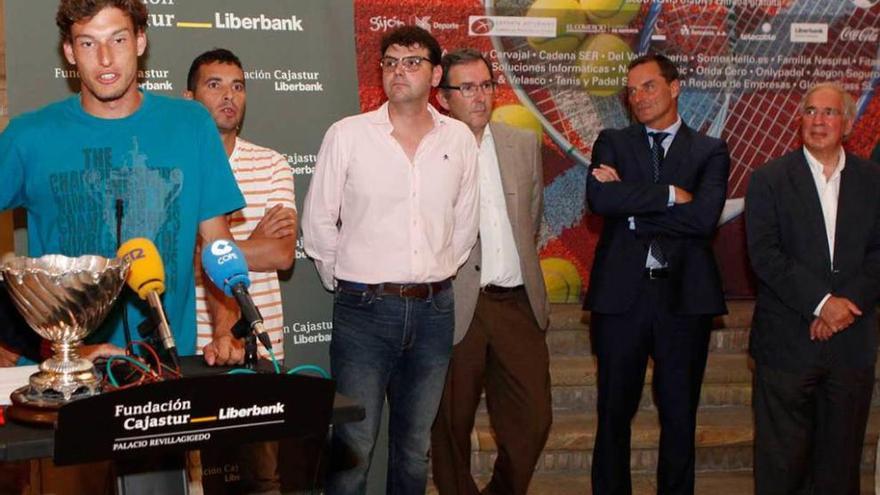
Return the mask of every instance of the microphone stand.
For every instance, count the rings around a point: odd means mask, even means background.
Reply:
[[[257,351],[258,347],[256,334],[251,330],[250,326],[245,318],[240,318],[232,328],[232,333],[235,338],[240,339],[244,339],[245,346],[244,365],[247,369],[256,370],[257,367],[258,355]]]
[[[257,341],[255,336],[251,331],[245,339],[245,349],[244,364],[246,368],[253,370],[257,369],[258,354],[257,353]]]

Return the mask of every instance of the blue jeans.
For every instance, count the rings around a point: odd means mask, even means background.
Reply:
[[[365,408],[366,416],[363,421],[335,426],[333,432],[333,460],[325,492],[329,495],[363,494],[386,396],[389,404],[389,455],[387,475],[387,493],[404,495],[425,493],[431,427],[438,409],[452,348],[454,318],[453,290],[449,288],[433,294],[427,299],[406,298],[379,294],[375,291],[355,291],[338,288],[335,297],[332,338],[330,352],[332,373],[337,383],[337,391],[354,399]]]

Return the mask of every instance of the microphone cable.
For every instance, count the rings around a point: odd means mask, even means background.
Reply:
[[[110,356],[105,363],[104,390],[119,390],[171,379],[183,378],[180,369],[171,368],[162,362],[155,349],[146,342],[138,341],[133,341],[131,345],[126,347],[126,354]],[[133,350],[135,345],[146,351],[143,358],[131,357],[135,355],[141,355]]]
[[[331,375],[323,368],[317,365],[311,364],[303,364],[288,370],[284,374],[291,375],[295,375],[308,372],[314,373],[325,379],[330,379]],[[276,374],[282,374],[282,371],[279,363],[273,351],[270,348],[268,351],[269,357],[273,365],[274,370]],[[227,372],[227,374],[254,374],[258,373],[256,370],[247,368],[235,368]]]
[[[124,210],[124,202],[122,198],[116,198],[115,203],[116,233],[116,251],[118,251],[122,243],[122,225]],[[130,328],[128,321],[128,305],[126,301],[122,308],[122,319],[126,349],[131,348],[132,341]]]

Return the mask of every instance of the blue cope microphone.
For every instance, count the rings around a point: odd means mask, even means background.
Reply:
[[[234,297],[242,312],[242,317],[252,331],[267,350],[272,351],[271,341],[265,330],[262,317],[248,291],[251,282],[248,275],[248,266],[243,253],[237,245],[231,240],[220,239],[213,242],[202,250],[202,263],[204,271],[215,286],[223,290],[227,296]]]

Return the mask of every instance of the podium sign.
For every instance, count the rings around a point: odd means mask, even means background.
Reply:
[[[129,458],[162,453],[239,444],[295,436],[326,435],[331,416],[336,385],[333,381],[313,377],[276,374],[247,374],[203,376],[156,383],[104,394],[70,403],[59,410],[55,439],[54,461],[58,465]]]

